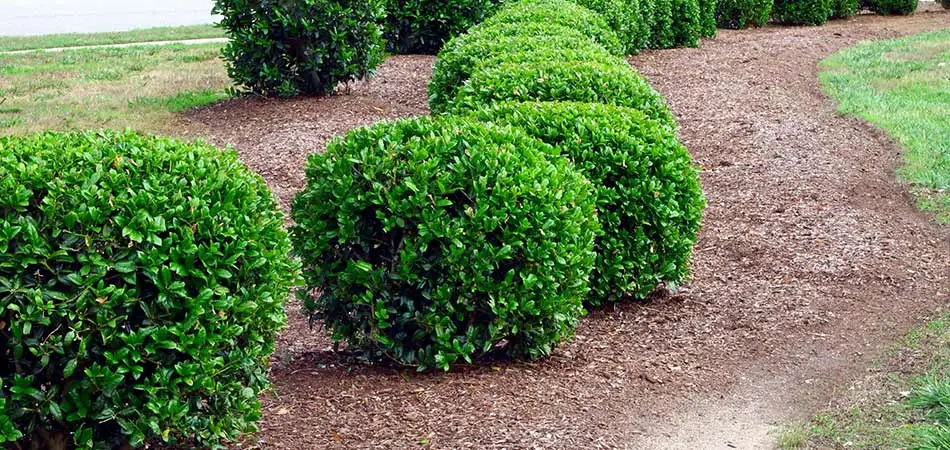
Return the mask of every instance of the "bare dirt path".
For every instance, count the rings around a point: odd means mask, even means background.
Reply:
[[[773,28],[724,33],[701,48],[653,52],[630,60],[666,95],[682,126],[681,136],[700,165],[709,205],[694,261],[694,280],[677,293],[658,294],[651,302],[593,312],[582,324],[576,339],[539,363],[486,363],[447,374],[427,374],[361,365],[332,352],[320,329],[310,332],[295,303],[288,306],[292,323],[280,339],[273,372],[277,396],[267,396],[261,432],[242,445],[271,449],[351,448],[711,448],[769,448],[771,423],[801,415],[861,369],[905,329],[950,303],[950,232],[919,214],[891,173],[899,160],[898,146],[867,125],[835,115],[833,104],[818,91],[816,64],[822,57],[864,39],[890,37],[950,26],[950,14],[939,12],[904,18],[861,17],[819,28]],[[350,128],[388,118],[427,113],[425,87],[433,59],[425,57],[391,58],[373,82],[355,87],[352,95],[319,100],[239,101],[192,113],[196,132],[219,144],[233,144],[248,164],[267,179],[285,208],[303,184],[302,165],[307,154],[322,150],[326,140]]]

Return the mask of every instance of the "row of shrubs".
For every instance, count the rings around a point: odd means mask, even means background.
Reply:
[[[388,122],[353,131],[307,161],[307,186],[294,201],[291,237],[303,263],[307,289],[302,291],[307,311],[332,331],[333,336],[372,359],[384,358],[421,369],[442,368],[496,354],[532,358],[545,355],[573,333],[585,309],[624,298],[643,298],[661,284],[676,285],[688,276],[691,253],[705,203],[689,154],[677,139],[675,121],[662,97],[621,56],[624,48],[601,15],[565,0],[525,0],[506,4],[497,13],[451,41],[440,51],[430,86],[430,101],[435,117]]]
[[[790,25],[821,25],[832,19],[841,19],[854,16],[862,7],[883,15],[909,15],[917,9],[918,0],[717,0],[715,17],[720,28],[741,29],[750,26],[762,27],[771,19],[776,23]]]
[[[446,47],[435,70],[433,106],[444,115],[385,123],[352,131],[307,162],[307,186],[292,203],[294,225],[288,234],[275,201],[261,178],[243,166],[233,151],[126,132],[51,133],[0,140],[0,444],[34,448],[137,448],[154,441],[179,446],[211,446],[255,429],[276,334],[285,322],[284,302],[296,283],[308,313],[323,320],[335,338],[368,356],[428,370],[496,354],[533,358],[543,356],[572,334],[585,308],[627,297],[642,298],[661,283],[674,284],[684,280],[704,203],[695,168],[676,137],[674,120],[661,97],[623,59],[620,41],[601,15],[564,0],[533,0],[511,4]]]
[[[341,84],[368,76],[383,61],[385,53],[436,53],[450,39],[486,18],[502,4],[502,0],[320,0],[289,2],[276,2],[261,0],[215,0],[214,13],[222,16],[220,25],[228,34],[229,42],[223,50],[229,73],[237,86],[253,94],[286,97],[298,95],[329,95]],[[646,48],[665,48],[697,45],[701,37],[715,36],[716,31],[715,0],[576,0],[557,13],[562,18],[576,14],[601,16],[597,24],[612,31],[611,42],[602,42],[612,53],[631,54]],[[533,11],[506,12],[520,16],[494,17],[496,21],[526,20]]]
[[[447,41],[489,16],[503,4],[504,0],[318,0],[276,3],[268,0],[215,0],[214,12],[223,16],[220,25],[227,31],[230,41],[223,51],[230,76],[239,87],[253,94],[286,97],[298,95],[329,95],[338,85],[370,75],[383,60],[386,53],[437,53]],[[851,17],[862,6],[882,14],[911,14],[916,8],[918,0],[576,0],[557,13],[558,18],[599,14],[605,27],[613,32],[612,42],[599,42],[615,54],[630,54],[648,48],[696,47],[700,38],[716,36],[717,27],[740,29],[749,26],[763,26],[771,17],[776,23],[799,25],[819,25],[830,19]],[[520,11],[501,21],[527,19],[535,11]]]

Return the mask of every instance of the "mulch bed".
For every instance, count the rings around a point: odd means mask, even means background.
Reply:
[[[681,137],[700,166],[709,204],[695,256],[693,281],[675,293],[659,292],[650,302],[625,304],[593,313],[583,321],[575,340],[561,347],[551,358],[535,363],[491,362],[446,373],[420,374],[410,370],[362,364],[334,351],[319,324],[311,331],[297,301],[288,303],[289,327],[280,337],[272,371],[276,395],[265,395],[261,431],[236,447],[272,449],[354,448],[618,448],[646,437],[649,448],[664,448],[668,425],[692,405],[733,395],[751,376],[783,381],[773,400],[805,410],[885,349],[886,343],[924,315],[950,303],[950,232],[917,211],[892,173],[899,160],[899,148],[883,134],[858,121],[838,116],[818,87],[816,62],[835,51],[866,39],[892,37],[948,26],[950,14],[929,11],[911,17],[889,18],[864,15],[822,27],[725,31],[699,48],[648,52],[630,60],[667,98],[681,125]],[[238,100],[188,114],[196,133],[217,144],[235,146],[244,161],[267,180],[286,211],[295,192],[304,186],[303,165],[307,155],[323,150],[327,140],[352,128],[382,120],[428,113],[426,87],[434,58],[420,55],[389,58],[372,81],[353,86],[349,94],[322,99]]]

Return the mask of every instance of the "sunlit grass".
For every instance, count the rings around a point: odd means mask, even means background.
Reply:
[[[838,101],[840,111],[844,114],[856,116],[877,126],[896,139],[905,149],[905,163],[898,173],[909,184],[922,209],[933,212],[940,223],[950,223],[950,28],[939,31],[891,40],[866,43],[841,51],[822,62],[821,82],[824,90]]]
[[[223,61],[219,58],[220,44],[205,44],[74,50],[52,53],[35,53],[12,55],[0,55],[0,134],[21,134],[46,130],[115,128],[174,134],[170,129],[177,113],[224,99],[230,83]]]
[[[152,28],[119,32],[79,34],[59,34],[36,36],[0,36],[0,52],[37,49],[98,45],[195,39],[224,37],[223,31],[209,24],[203,25]]]

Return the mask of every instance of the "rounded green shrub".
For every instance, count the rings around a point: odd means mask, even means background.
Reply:
[[[380,24],[385,16],[383,0],[321,0],[278,2],[267,0],[215,0],[213,12],[222,16],[219,26],[227,32],[229,41],[222,51],[231,78],[239,88],[258,95],[288,97],[299,95],[329,95],[341,84],[367,76],[382,62],[385,45]]]
[[[459,91],[451,106],[452,110],[457,112],[488,106],[495,102],[515,101],[566,101],[603,103],[624,106],[643,111],[647,116],[660,122],[673,129],[676,123],[662,96],[653,89],[645,79],[624,61],[618,58],[613,64],[590,62],[571,62],[503,63],[477,70]]]
[[[515,2],[505,6],[470,32],[473,34],[482,32],[481,28],[489,28],[501,24],[514,25],[516,31],[518,27],[525,28],[531,25],[546,26],[559,26],[578,31],[586,36],[589,36],[613,54],[620,56],[625,55],[625,50],[615,32],[611,30],[604,18],[599,14],[568,0],[536,0]]]
[[[918,6],[918,0],[869,0],[869,9],[874,12],[881,15],[909,15],[914,13]]]
[[[574,334],[594,259],[593,238],[598,231],[591,185],[555,149],[512,128],[498,127],[457,117],[407,119],[355,130],[330,144],[325,154],[311,155],[306,170],[308,186],[294,199],[292,239],[303,261],[307,288],[304,305],[314,318],[323,320],[336,340],[343,340],[368,356],[419,367],[448,369],[451,363],[470,361],[492,351],[505,351],[509,356],[534,358],[546,355],[562,340]]]
[[[950,9],[950,0],[939,0],[939,2],[945,10],[946,9]]]
[[[729,29],[743,29],[749,26],[761,27],[766,25],[772,13],[773,0],[717,0],[716,15],[716,20],[719,27]]]
[[[621,299],[625,294],[642,299],[661,283],[678,284],[688,277],[690,260],[705,204],[697,173],[686,150],[679,142],[673,131],[651,120],[640,112],[629,108],[592,103],[550,102],[529,103],[499,103],[472,113],[474,117],[484,121],[506,124],[522,129],[529,135],[558,148],[595,186],[597,198],[597,216],[603,228],[595,243],[597,258],[591,278],[590,305]]]
[[[142,136],[133,133],[89,132],[0,138],[0,379],[4,380],[0,393],[0,432],[9,436],[4,415],[34,447],[51,448],[39,436],[69,440],[78,448],[141,446],[145,440],[209,446],[252,430],[260,415],[259,393],[268,386],[267,372],[276,334],[285,323],[284,302],[298,276],[298,264],[289,256],[290,245],[277,204],[262,179],[243,166],[233,151],[222,152],[210,146]]]
[[[575,0],[576,3],[602,15],[611,29],[615,32],[623,48],[625,53],[634,53],[645,48],[647,38],[644,34],[644,28],[640,17],[638,0]]]
[[[832,12],[832,0],[775,0],[772,9],[772,17],[775,22],[788,25],[800,25],[811,26],[820,25],[826,23]]]
[[[385,35],[391,49],[394,53],[407,54],[413,53],[432,54],[437,53],[444,43],[485,19],[493,10],[499,0],[386,0],[387,17]]]
[[[449,108],[459,89],[475,70],[481,67],[490,67],[502,62],[519,63],[554,61],[564,62],[591,61],[606,63],[616,62],[615,58],[600,45],[575,33],[566,33],[560,36],[541,37],[535,36],[521,36],[466,40],[464,45],[448,48],[440,54],[433,70],[433,75],[429,85],[429,98],[431,110],[436,113],[444,112]]]
[[[717,0],[699,0],[700,16],[700,33],[701,37],[715,37],[717,34],[718,27],[716,19]]]
[[[697,47],[702,33],[702,27],[700,5],[697,0],[672,0],[672,14],[673,20],[672,24],[673,40],[675,46],[684,47]]]
[[[851,17],[855,15],[859,8],[859,4],[858,0],[832,0],[832,10],[829,18],[834,19],[842,19]]]
[[[7,412],[9,409],[5,398],[0,395],[0,444],[17,442],[22,436],[22,433],[17,429]],[[3,393],[3,378],[0,378],[0,393]]]
[[[676,47],[676,36],[673,27],[673,4],[672,0],[655,0],[646,2],[652,5],[646,10],[651,16],[644,21],[650,25],[650,35],[649,48],[658,49],[664,49]]]

